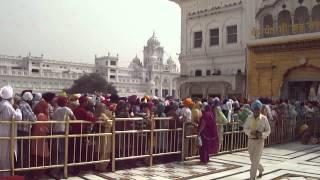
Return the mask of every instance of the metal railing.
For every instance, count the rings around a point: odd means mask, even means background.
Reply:
[[[231,153],[238,151],[246,150],[248,145],[248,139],[243,130],[242,125],[237,122],[233,122],[226,124],[217,124],[218,129],[219,141],[220,145],[219,154]],[[291,119],[286,117],[279,120],[270,122],[271,132],[269,136],[265,141],[265,145],[267,146],[284,143],[290,142],[295,140],[295,133],[296,127],[292,123]],[[199,158],[199,152],[194,150],[191,154],[189,151],[197,149],[196,140],[198,134],[193,134],[185,137],[186,141],[185,145],[190,147],[184,148],[188,150],[185,154],[185,159],[190,159]]]
[[[99,170],[106,170],[108,163],[110,163],[112,171],[116,171],[116,163],[126,160],[135,159],[144,159],[147,164],[152,166],[156,158],[161,156],[166,158],[174,156],[176,160],[183,160],[198,157],[198,146],[196,145],[197,131],[196,129],[189,131],[186,124],[182,124],[170,117],[160,118],[151,116],[151,118],[113,118],[107,121],[98,121],[94,123],[80,120],[62,121],[39,121],[35,122],[19,121],[0,121],[0,126],[10,128],[10,135],[2,137],[0,137],[0,142],[6,142],[1,144],[8,145],[10,150],[8,153],[9,163],[6,168],[0,167],[0,174],[6,172],[12,175],[26,171],[37,171],[47,169],[54,171],[63,171],[63,175],[67,178],[70,170],[78,170],[82,167],[89,167]],[[247,138],[238,122],[234,122],[224,125],[218,125],[220,131],[220,154],[243,150],[247,148]],[[293,140],[294,135],[287,135],[295,129],[290,130],[285,123],[273,124],[271,136],[266,140],[266,145],[269,145],[286,142]],[[29,131],[25,133],[17,132],[17,125],[22,126],[30,126]],[[57,129],[64,129],[59,133]]]

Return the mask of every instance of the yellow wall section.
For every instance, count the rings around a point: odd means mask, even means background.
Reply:
[[[249,97],[280,97],[281,92],[281,88],[284,80],[284,75],[292,68],[302,66],[303,58],[307,60],[307,65],[316,66],[320,68],[320,49],[299,50],[295,50],[274,52],[256,52],[251,48],[249,48],[248,65],[248,93]],[[298,78],[319,76],[320,79],[320,72],[313,69],[304,69],[301,67],[300,69],[294,70],[289,74],[290,78]]]

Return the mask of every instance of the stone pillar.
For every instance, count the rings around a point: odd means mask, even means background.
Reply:
[[[189,84],[186,86],[186,90],[183,98],[190,97],[191,95],[191,91],[190,93],[191,88]]]
[[[160,84],[159,97],[163,97],[162,91],[163,89],[162,84],[163,86],[162,77],[160,77]]]
[[[202,96],[203,98],[207,98],[208,95],[207,94],[208,90],[207,85],[203,85],[202,88]]]
[[[172,96],[172,88],[173,90],[172,86],[173,88],[172,82],[172,78],[170,81],[169,95],[170,96]]]
[[[107,82],[110,82],[110,69],[108,67],[107,72]]]

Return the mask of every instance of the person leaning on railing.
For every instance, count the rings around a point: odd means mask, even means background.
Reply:
[[[96,133],[110,133],[112,132],[112,128],[113,122],[109,122],[112,118],[112,116],[111,112],[107,110],[106,105],[102,103],[98,103],[97,105],[96,103],[96,108],[95,117],[96,115],[98,121],[102,121],[101,127],[99,123],[97,126],[99,126],[97,131],[99,131]],[[95,143],[96,148],[95,149],[98,155],[96,156],[100,158],[97,160],[109,160],[111,159],[112,145],[112,137],[110,136],[102,135],[104,136],[99,136],[99,143]],[[108,162],[104,163],[100,163],[95,165],[95,169],[102,172],[106,171],[108,166],[111,162]]]
[[[206,105],[204,109],[203,115],[200,122],[199,132],[198,137],[202,138],[201,139],[201,143],[199,152],[200,156],[200,159],[201,163],[207,164],[209,161],[209,155],[218,153],[219,149],[219,142],[217,128],[216,121],[216,117],[212,109],[211,105]]]
[[[192,99],[190,98],[185,98],[183,102],[183,106],[180,112],[180,119],[185,123],[185,127],[184,132],[185,130],[185,136],[189,136],[192,135],[192,130],[194,126],[194,125],[192,121],[192,114],[191,110],[193,103]],[[184,148],[185,157],[187,157],[191,156],[192,150],[192,142],[187,139],[185,139],[185,150]]]
[[[23,92],[22,95],[22,99],[19,104],[19,107],[21,111],[22,115],[22,120],[25,121],[29,121],[33,122],[37,121],[37,118],[32,109],[30,105],[33,99],[33,95],[29,92]],[[18,162],[18,167],[24,168],[28,167],[31,160],[29,155],[30,155],[29,147],[30,145],[30,140],[18,140],[18,158],[17,156]],[[31,125],[29,124],[20,124],[17,126],[18,132],[18,136],[23,137],[30,136],[31,134]]]
[[[218,129],[219,147],[219,152],[221,149],[221,147],[223,143],[224,137],[224,128],[223,126],[228,123],[228,121],[226,117],[222,111],[221,106],[220,108],[220,103],[221,103],[219,98],[217,97],[213,99],[212,100],[212,101],[208,103],[212,106],[213,110],[214,114],[215,112],[216,121],[218,125],[217,127]]]
[[[77,163],[84,162],[86,161],[86,154],[88,155],[90,154],[88,148],[86,148],[89,142],[87,137],[77,137],[75,138],[70,138],[69,141],[69,162],[72,163]],[[73,112],[77,120],[82,120],[92,122],[92,123],[96,121],[96,119],[91,112],[87,110],[89,104],[89,100],[87,96],[85,95],[79,98],[80,107],[75,108]],[[70,134],[80,135],[88,133],[90,129],[91,125],[92,124],[78,123],[71,123],[70,126]],[[76,174],[79,173],[82,168],[83,167],[77,167],[72,169]],[[82,149],[82,151],[79,150]],[[75,159],[72,158],[75,157]]]
[[[32,167],[36,167],[45,166],[49,165],[49,157],[50,155],[49,146],[48,142],[46,138],[38,138],[36,139],[32,139],[31,142],[31,163]],[[49,119],[49,113],[48,109],[49,105],[46,101],[41,101],[35,106],[34,111],[37,117],[37,121],[40,122],[32,126],[31,135],[34,136],[48,136],[49,132],[49,129],[48,124],[44,123],[39,123],[42,121],[48,121]],[[35,179],[42,178],[40,177],[44,176],[45,171],[43,170],[38,170],[33,173]]]
[[[57,121],[62,121],[59,123],[54,123],[53,125],[52,134],[55,135],[65,135],[66,128],[65,125],[66,121],[72,120],[76,120],[75,116],[70,108],[66,106],[68,103],[68,98],[63,96],[59,96],[57,99],[57,103],[58,107],[54,110],[52,117],[52,120]],[[59,165],[64,164],[65,150],[65,139],[63,138],[54,138],[52,142],[51,151],[52,149],[52,160],[53,164],[55,164]],[[54,169],[50,172],[53,176],[58,178],[58,179],[62,177],[63,173],[62,169]]]
[[[17,108],[17,106],[13,107],[12,96],[13,98],[13,90],[11,86],[5,86],[0,89],[0,95],[1,99],[0,104],[0,121],[9,121],[22,120],[22,115],[20,109]],[[11,167],[11,162],[15,160],[11,158],[10,153],[11,153],[10,148],[11,143],[10,140],[1,140],[1,138],[6,138],[11,137],[11,124],[0,123],[0,128],[0,170],[10,169]],[[7,172],[0,172],[0,176],[7,176],[11,173]],[[14,147],[15,153],[16,151],[16,145],[15,143]],[[16,135],[16,132],[14,132],[14,135]]]

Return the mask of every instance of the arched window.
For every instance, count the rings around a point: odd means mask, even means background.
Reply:
[[[290,12],[287,10],[283,10],[279,13],[278,18],[278,31],[280,35],[285,35],[290,34],[292,33],[291,29],[292,31],[291,24],[292,26],[292,21]]]
[[[272,15],[267,15],[263,17],[263,21],[264,37],[269,37],[273,34],[275,33],[272,32],[273,24],[273,19]]]
[[[320,6],[319,4],[315,6],[312,9],[312,20],[311,25],[310,27],[312,28],[311,31],[320,31],[320,28],[318,24],[320,23]]]
[[[196,70],[195,72],[195,76],[202,76],[202,71],[200,70]]]
[[[303,6],[299,7],[295,10],[294,19],[294,23],[295,25],[292,29],[294,34],[295,33],[301,33],[308,32],[309,30],[309,22],[310,18],[309,13],[307,8]],[[299,24],[304,24],[304,29],[301,29],[301,27],[299,27]],[[300,28],[297,28],[298,27]]]

